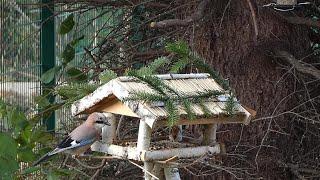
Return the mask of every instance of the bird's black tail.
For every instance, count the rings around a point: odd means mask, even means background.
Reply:
[[[51,157],[55,155],[56,154],[51,155],[50,156],[48,152],[47,154],[46,154],[39,159],[35,162],[34,161],[33,166],[35,166],[41,163],[42,162],[46,161],[47,160]]]

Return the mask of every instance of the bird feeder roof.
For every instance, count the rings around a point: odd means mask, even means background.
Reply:
[[[168,115],[163,102],[148,103],[143,101],[133,100],[125,101],[136,92],[153,93],[158,93],[146,83],[141,81],[136,78],[127,76],[122,76],[112,80],[98,88],[92,93],[75,102],[72,106],[72,114],[77,115],[83,113],[102,112],[106,112],[123,115],[141,118],[152,128],[157,120],[159,122],[166,119]],[[211,120],[216,122],[214,123],[239,123],[248,124],[251,118],[251,114],[239,103],[237,101],[235,108],[235,115],[231,116],[227,115],[224,109],[228,95],[220,95],[219,97],[207,99],[201,104],[192,103],[191,108],[196,117],[196,120],[186,120],[187,113],[182,106],[177,103],[178,110],[182,121],[197,124],[206,124]],[[154,75],[156,76],[167,85],[178,93],[184,95],[195,95],[200,92],[204,92],[211,90],[223,91],[223,88],[208,74],[200,73],[202,74],[174,74]],[[202,108],[203,104],[210,113],[210,117],[209,118]]]

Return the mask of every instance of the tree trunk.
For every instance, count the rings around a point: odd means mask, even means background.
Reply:
[[[189,38],[190,46],[202,56],[206,59],[208,64],[221,73],[224,78],[229,78],[231,87],[236,91],[236,96],[240,99],[241,103],[257,111],[257,118],[275,115],[288,110],[295,104],[295,98],[289,95],[294,91],[294,80],[293,76],[284,75],[289,69],[281,69],[278,62],[269,54],[274,48],[287,51],[295,56],[299,58],[307,55],[310,44],[308,36],[308,27],[290,24],[280,17],[289,13],[277,12],[271,8],[262,8],[262,5],[269,3],[269,1],[244,1],[246,0],[235,1],[213,0],[208,8],[205,16],[199,26],[195,26],[189,29],[190,34]],[[224,125],[222,130],[232,130],[227,133],[222,133],[218,135],[217,142],[229,142],[227,149],[227,153],[232,153],[231,144],[237,144],[240,138],[245,143],[259,146],[264,136],[267,125],[264,120],[251,124],[241,133],[241,127],[236,125]],[[279,157],[286,158],[288,147],[282,145],[289,143],[289,137],[278,136],[274,145],[281,150],[269,149],[260,153],[264,153],[258,157],[258,165],[265,167],[259,169],[261,175],[268,179],[274,177],[286,177],[275,164]],[[288,127],[292,122],[288,121],[280,121],[279,127]],[[253,13],[257,19],[255,19],[258,32],[255,32]],[[256,152],[252,151],[248,158],[255,158]],[[248,2],[252,3],[254,14],[250,8]],[[281,116],[276,119],[282,120],[287,117]],[[259,159],[261,157],[269,157],[268,160]],[[299,14],[299,10],[294,12]]]

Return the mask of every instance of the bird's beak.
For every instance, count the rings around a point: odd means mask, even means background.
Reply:
[[[98,120],[100,121],[96,121],[96,123],[101,124],[108,125],[106,126],[111,126],[111,124],[107,121],[102,121]]]
[[[108,121],[104,121],[103,124],[108,126],[112,126],[111,125]]]

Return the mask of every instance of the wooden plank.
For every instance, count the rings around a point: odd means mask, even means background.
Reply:
[[[237,115],[233,116],[220,116],[212,118],[201,118],[193,120],[185,119],[181,119],[176,122],[176,125],[188,125],[207,124],[228,124],[241,123],[245,124],[245,119],[246,121],[247,117],[246,115]],[[167,119],[157,120],[156,125],[158,127],[167,126]]]
[[[257,114],[258,113],[254,110],[246,106],[242,105],[242,107],[250,113],[252,118],[255,118]]]
[[[99,107],[98,110],[99,111],[122,115],[133,117],[140,117],[135,113],[128,107],[124,104],[118,99],[115,97],[113,98],[109,98],[109,100],[104,103],[103,106]]]

